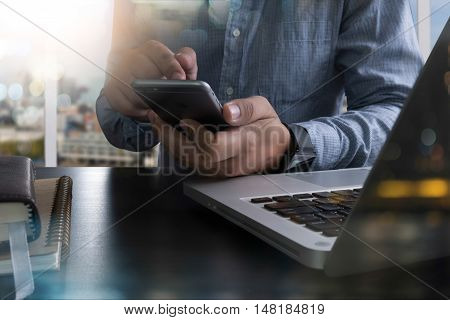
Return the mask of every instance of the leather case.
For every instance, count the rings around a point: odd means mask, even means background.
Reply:
[[[22,203],[29,208],[29,223],[32,231],[29,237],[30,242],[40,236],[40,221],[36,204],[34,188],[35,172],[33,162],[29,158],[17,156],[4,156],[0,158],[0,203]]]

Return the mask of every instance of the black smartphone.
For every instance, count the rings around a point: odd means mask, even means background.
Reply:
[[[141,98],[163,120],[172,125],[176,125],[182,119],[192,119],[197,121],[201,124],[215,126],[225,124],[222,114],[222,106],[211,88],[206,82],[191,80],[135,80],[132,84],[133,88]]]

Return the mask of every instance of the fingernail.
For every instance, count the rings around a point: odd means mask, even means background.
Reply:
[[[241,114],[240,109],[237,105],[233,104],[229,104],[228,106],[231,116],[232,120],[237,120],[240,116]]]

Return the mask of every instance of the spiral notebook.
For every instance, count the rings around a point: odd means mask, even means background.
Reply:
[[[60,270],[61,261],[65,260],[69,254],[70,231],[71,219],[72,185],[72,181],[70,177],[65,176],[60,178],[50,179],[43,179],[35,180],[34,185],[35,191],[36,203],[41,221],[41,232],[39,237],[29,243],[29,250],[31,258],[31,263],[33,271],[55,270]],[[0,248],[0,274],[8,274],[12,273],[12,265],[8,248]]]

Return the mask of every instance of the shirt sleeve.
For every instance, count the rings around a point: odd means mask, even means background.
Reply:
[[[154,146],[159,142],[152,128],[151,124],[140,122],[125,116],[114,110],[110,106],[106,97],[101,93],[96,103],[96,107],[97,117],[104,134],[109,142],[115,147],[132,151],[143,151],[148,150]]]
[[[289,125],[293,132],[297,126],[305,129],[313,145],[315,157],[311,165],[311,170],[324,170],[351,167],[369,166],[373,164],[383,145],[419,73],[423,63],[419,50],[410,8],[408,0],[391,1],[373,0],[346,0],[344,7],[343,18],[336,47],[335,66],[337,76],[343,80],[348,104],[347,112],[336,116],[319,118],[309,121]],[[301,147],[297,150],[300,154],[304,152]],[[302,141],[298,136],[296,141]]]

